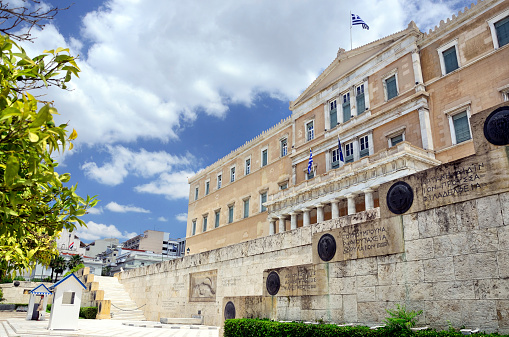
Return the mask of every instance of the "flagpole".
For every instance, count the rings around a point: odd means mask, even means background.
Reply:
[[[352,36],[352,15],[350,10],[350,19],[349,17],[350,23],[350,34],[351,46],[351,50],[353,49]]]

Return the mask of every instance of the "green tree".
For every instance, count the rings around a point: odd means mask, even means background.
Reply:
[[[77,266],[81,264],[83,264],[83,259],[80,255],[76,254],[74,255],[72,255],[70,259],[67,263],[67,268],[71,270],[75,268]]]
[[[63,272],[66,268],[67,264],[66,260],[61,256],[57,256],[52,259],[50,263],[50,268],[51,266],[52,270],[51,278],[53,282],[56,282],[58,278],[58,275],[63,273]],[[53,275],[55,272],[55,277],[53,280]]]
[[[48,266],[53,256],[58,255],[55,239],[65,227],[71,232],[79,225],[86,225],[81,218],[89,207],[93,207],[97,202],[95,197],[81,198],[76,192],[77,185],[71,186],[66,184],[70,179],[70,173],[58,174],[55,170],[58,164],[51,156],[56,152],[62,152],[73,147],[72,142],[77,136],[75,129],[69,134],[66,123],[56,126],[52,116],[59,112],[49,103],[39,100],[26,90],[54,85],[65,89],[72,76],[78,76],[79,69],[75,57],[71,56],[68,49],[58,48],[32,58],[27,55],[25,50],[7,36],[0,36],[0,223],[0,275],[12,274],[25,269],[32,269],[36,261]]]

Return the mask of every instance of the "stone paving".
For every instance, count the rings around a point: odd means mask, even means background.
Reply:
[[[62,330],[47,330],[49,321],[26,321],[24,318],[26,314],[1,312],[0,315],[0,337],[51,336],[71,336],[75,337],[88,336],[100,337],[107,336],[142,336],[146,337],[167,336],[171,336],[178,337],[182,336],[191,337],[219,337],[219,327],[194,325],[180,325],[160,324],[156,322],[136,322],[108,320],[84,320],[80,319],[78,325],[78,330],[74,331]]]

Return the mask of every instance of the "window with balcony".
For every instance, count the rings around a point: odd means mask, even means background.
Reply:
[[[351,117],[350,100],[350,93],[347,93],[342,96],[342,106],[343,118],[343,122],[347,122]]]
[[[314,121],[311,121],[306,124],[306,140],[309,141],[313,140],[314,138]]]
[[[248,158],[247,160],[246,158],[245,165],[245,175],[246,175],[250,174],[251,162],[250,158]]]
[[[351,143],[345,144],[345,163],[349,163],[354,161],[353,143],[352,141]]]
[[[264,212],[268,209],[263,205],[267,200],[267,192],[264,192],[260,194],[260,212]]]
[[[234,219],[234,205],[229,205],[228,208],[228,223],[232,223]]]
[[[263,151],[262,149],[261,158],[261,165],[262,167],[267,165],[268,163],[268,149],[264,149]]]
[[[287,138],[285,138],[280,141],[281,153],[281,157],[283,157],[287,155],[288,147],[288,142]]]
[[[234,182],[235,180],[235,167],[232,167],[230,170],[230,182]]]
[[[387,101],[397,96],[398,96],[397,75],[398,74],[394,74],[384,79],[383,83],[384,85],[384,89],[386,100]]]
[[[360,153],[359,153],[361,158],[369,155],[369,144],[368,135],[360,137],[359,141],[360,149]]]
[[[215,228],[219,227],[220,217],[220,210],[216,210],[218,211],[215,211]]]
[[[243,201],[243,207],[244,205],[243,214],[243,218],[245,218],[249,217],[249,203],[250,199],[249,198],[244,200]]]
[[[337,121],[337,102],[338,101],[334,100],[330,102],[329,103],[329,107],[330,125],[330,129],[332,129],[337,126],[338,122]]]
[[[217,177],[217,189],[220,189],[221,188],[222,180],[222,176],[220,173]]]
[[[364,88],[364,84],[362,84],[356,87],[356,99],[357,111],[357,115],[359,115],[363,113],[366,109],[365,99]]]
[[[488,20],[488,24],[490,28],[491,33],[494,46],[495,49],[501,48],[509,43],[509,10],[505,10],[505,11],[492,18]]]

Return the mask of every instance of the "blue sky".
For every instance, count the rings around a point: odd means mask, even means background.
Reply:
[[[466,1],[359,0],[354,3],[335,0],[251,0],[169,1],[144,0],[79,0],[68,11],[63,11],[41,31],[34,30],[35,42],[24,45],[31,55],[61,46],[70,48],[74,56],[79,54],[80,78],[72,81],[71,92],[49,88],[46,93],[60,113],[59,122],[69,122],[79,135],[74,149],[60,157],[59,173],[70,172],[80,195],[97,195],[101,201],[96,208],[83,218],[89,227],[80,229],[78,233],[84,242],[105,237],[118,237],[121,241],[147,229],[165,230],[174,238],[185,237],[188,190],[187,178],[224,156],[289,115],[289,101],[295,99],[335,58],[338,48],[349,49],[349,11],[358,15],[371,27],[367,31],[358,26],[353,28],[354,48],[405,28],[414,19],[422,32],[455,14],[466,5]],[[65,0],[53,0],[45,3],[63,8],[73,2]]]

